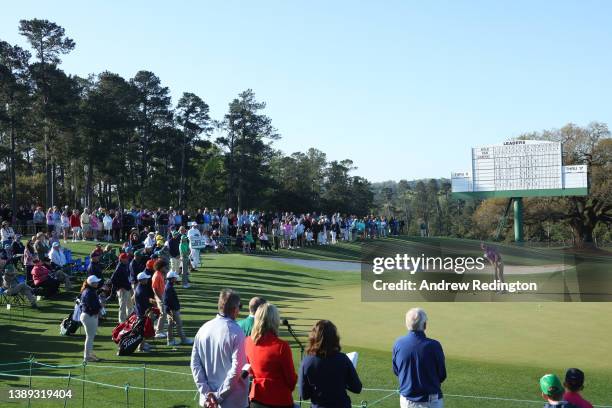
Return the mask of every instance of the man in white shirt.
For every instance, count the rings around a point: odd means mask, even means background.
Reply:
[[[190,365],[193,377],[200,396],[199,403],[201,407],[244,408],[248,407],[248,381],[241,375],[243,367],[246,363],[246,355],[244,345],[245,334],[235,320],[238,316],[241,306],[239,294],[231,289],[223,289],[220,294],[218,304],[218,315],[213,319],[205,323],[199,330],[194,340]]]

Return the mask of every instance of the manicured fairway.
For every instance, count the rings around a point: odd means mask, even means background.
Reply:
[[[578,366],[587,374],[585,395],[596,404],[612,405],[612,359],[609,355],[612,332],[612,303],[420,303],[429,313],[428,335],[441,341],[446,351],[449,377],[444,386],[447,407],[539,407],[541,403],[471,398],[486,397],[539,401],[537,380],[542,374],[552,371],[561,375],[568,366]],[[334,321],[339,329],[344,351],[360,351],[359,373],[366,388],[393,390],[397,385],[391,369],[390,352],[394,339],[404,333],[403,314],[415,304],[385,302],[361,303],[360,276],[358,272],[325,271],[285,264],[266,257],[247,256],[240,254],[204,254],[203,259],[204,269],[193,275],[194,288],[179,290],[188,335],[193,336],[202,322],[213,317],[218,289],[228,286],[239,290],[243,298],[261,294],[279,306],[284,317],[288,318],[304,340],[312,323],[322,317]],[[97,355],[106,360],[100,364],[87,366],[84,379],[112,385],[118,388],[85,383],[85,406],[126,406],[126,396],[132,406],[167,407],[172,406],[196,406],[193,392],[146,391],[130,387],[126,394],[124,385],[160,389],[193,390],[193,383],[188,369],[190,348],[183,346],[172,352],[160,341],[155,341],[156,352],[119,358],[115,356],[116,346],[109,337],[117,314],[114,304],[109,311],[110,319],[99,330],[95,345]],[[40,311],[16,308],[0,310],[0,362],[14,361],[34,356],[37,361],[54,365],[79,365],[81,360],[83,336],[61,337],[58,332],[59,321],[69,312],[76,292],[42,303]],[[343,244],[337,247],[314,248],[301,251],[280,251],[283,257],[299,256],[304,258],[354,260],[359,258],[359,247],[354,244]],[[10,386],[29,386],[28,379],[0,376],[1,406],[28,406],[27,401],[7,403],[5,390]],[[45,368],[34,364],[32,373],[39,376],[60,375],[83,375],[83,367]],[[66,402],[68,407],[82,407],[83,383],[73,378],[70,385],[74,397]],[[68,379],[33,378],[32,388],[54,388],[67,386]],[[352,397],[354,405],[365,399],[370,404],[391,393],[384,391],[364,391],[361,395]],[[28,374],[30,365],[0,366],[0,371],[16,375]],[[32,401],[32,407],[64,406],[64,401]],[[67,244],[82,255],[90,251],[91,243]],[[399,406],[395,395],[374,406],[386,407]],[[155,370],[159,369],[183,373],[175,374]]]

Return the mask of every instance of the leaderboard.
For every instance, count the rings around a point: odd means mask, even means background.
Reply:
[[[561,195],[570,194],[582,195],[587,194],[588,182],[588,169],[586,165],[563,166],[562,157],[562,145],[558,142],[531,140],[513,140],[497,145],[475,147],[471,149],[471,169],[467,171],[451,173],[452,192],[481,193],[489,193],[508,192],[507,196],[512,196],[512,191],[522,191],[535,190],[553,195],[561,190],[565,190]]]
[[[472,148],[472,170],[474,185],[473,191],[525,190],[536,189],[549,189],[562,188],[562,156],[561,143],[522,140],[506,142],[502,145]]]

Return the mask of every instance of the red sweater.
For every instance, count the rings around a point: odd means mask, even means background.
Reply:
[[[296,386],[297,376],[293,363],[291,350],[288,343],[278,338],[275,334],[268,332],[255,344],[250,336],[246,338],[245,345],[247,360],[251,366],[253,378],[250,395],[250,399],[266,405],[285,406],[293,406],[292,392]]]
[[[39,264],[34,266],[31,272],[34,284],[37,286],[44,282],[48,279],[49,275],[49,270],[44,266]]]

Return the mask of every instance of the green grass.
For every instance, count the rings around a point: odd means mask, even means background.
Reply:
[[[612,303],[427,303],[422,305],[429,315],[428,335],[441,341],[446,352],[449,377],[444,386],[447,407],[537,407],[543,404],[466,398],[454,395],[483,396],[539,401],[537,381],[540,376],[551,371],[561,375],[568,366],[577,366],[586,372],[587,382],[584,394],[594,403],[612,405],[612,361],[609,356],[609,340],[612,333]],[[403,316],[407,309],[418,304],[382,302],[361,302],[360,274],[353,272],[329,272],[285,264],[263,256],[246,256],[235,253],[226,255],[204,254],[203,269],[193,275],[194,287],[187,290],[179,289],[187,335],[193,336],[202,323],[214,316],[217,295],[220,288],[228,286],[239,290],[243,298],[261,294],[279,306],[284,317],[289,318],[303,340],[314,321],[324,318],[334,321],[339,329],[344,351],[360,351],[359,373],[366,388],[394,389],[397,385],[391,369],[390,350],[394,340],[405,332]],[[0,310],[0,362],[25,359],[32,355],[39,361],[54,365],[81,364],[83,336],[61,337],[58,331],[59,322],[70,310],[76,292],[41,302],[40,312],[27,309]],[[113,368],[87,366],[85,374],[87,380],[122,386],[127,382],[133,387],[144,387],[143,364],[147,364],[146,383],[148,388],[192,390],[193,382],[190,376],[147,370],[153,368],[189,374],[190,347],[179,347],[179,351],[171,351],[160,341],[153,341],[157,349],[154,353],[116,357],[116,346],[109,337],[118,311],[113,303],[109,309],[110,321],[103,323],[96,338],[95,351],[105,361],[99,364]],[[193,393],[177,393],[131,389],[129,393],[130,406],[142,406],[145,398],[149,407],[196,406]],[[361,246],[353,243],[280,252],[279,256],[315,259],[359,260]],[[110,388],[87,383],[84,388],[86,407],[126,406],[126,394],[123,388]],[[0,406],[26,407],[28,402],[6,403],[7,387],[28,386],[28,379],[0,376]],[[82,375],[82,368],[43,369],[34,367],[33,375]],[[67,380],[33,378],[32,388],[66,388]],[[67,407],[81,407],[84,386],[74,379],[70,385],[74,397],[67,402]],[[389,394],[382,391],[365,391],[360,395],[352,395],[353,404],[365,399],[370,403]],[[91,243],[68,244],[78,257],[91,251]],[[32,401],[31,407],[63,407],[63,401]],[[27,374],[29,365],[21,366],[0,366],[0,371],[27,369],[13,374]],[[398,399],[394,396],[376,406],[396,408]],[[132,367],[132,371],[113,367]]]

